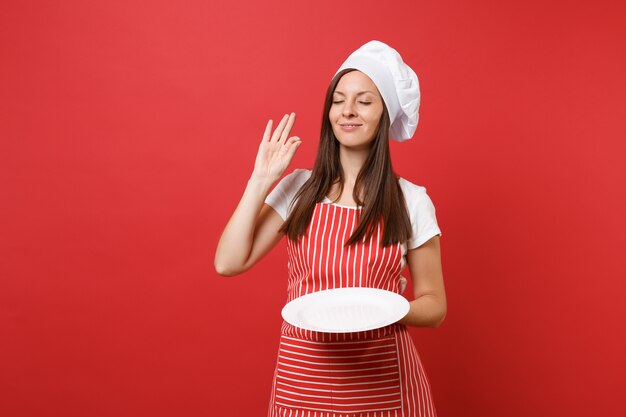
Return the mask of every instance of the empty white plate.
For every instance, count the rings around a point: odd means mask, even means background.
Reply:
[[[404,317],[409,312],[409,303],[407,299],[400,295],[390,291],[365,287],[348,287],[320,291],[308,294],[295,299],[285,305],[281,313],[285,321],[297,327],[307,330],[334,333],[355,332],[375,329],[394,323]]]

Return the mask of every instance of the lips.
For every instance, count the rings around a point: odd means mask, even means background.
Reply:
[[[341,130],[345,132],[351,132],[356,131],[357,128],[361,126],[362,125],[356,124],[340,124]]]
[[[357,126],[361,126],[361,124],[350,124],[346,123],[344,124],[340,124],[340,126],[345,127]]]

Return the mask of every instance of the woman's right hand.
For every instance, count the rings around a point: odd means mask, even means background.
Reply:
[[[266,179],[274,183],[281,177],[289,165],[296,151],[302,142],[300,138],[296,136],[288,137],[290,131],[295,121],[295,112],[289,115],[285,115],[270,138],[272,123],[271,118],[267,123],[263,138],[260,144],[255,163],[254,170],[252,175],[257,177]]]

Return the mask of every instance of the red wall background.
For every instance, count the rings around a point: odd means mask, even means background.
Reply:
[[[369,40],[378,39],[395,47],[418,74],[422,93],[420,123],[413,141],[391,144],[396,172],[429,189],[442,231],[442,255],[449,313],[440,329],[412,328],[411,332],[430,379],[440,416],[626,416],[624,338],[626,171],[626,7],[622,1],[572,2],[423,1],[338,3],[162,1],[127,0],[100,2],[3,1],[0,7],[0,269],[0,416],[262,416],[266,413],[278,343],[280,312],[286,297],[286,257],[284,241],[248,273],[230,279],[216,275],[212,264],[217,241],[245,188],[267,120],[295,110],[298,116],[293,132],[304,140],[290,168],[311,167],[317,147],[324,92],[333,74],[350,52]]]

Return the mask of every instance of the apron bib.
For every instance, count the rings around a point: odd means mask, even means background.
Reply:
[[[403,403],[397,334],[398,323],[374,330],[346,333],[328,333],[304,330],[283,322],[271,401],[277,406],[286,410],[344,414],[399,410]],[[399,243],[386,248],[381,245],[384,224],[377,225],[370,240],[363,240],[354,246],[342,247],[357,227],[362,208],[342,206],[328,203],[317,203],[305,235],[297,243],[287,239],[288,261],[288,302],[303,295],[327,289],[350,287],[371,287],[401,293],[406,282],[400,274],[405,265],[406,245]]]

